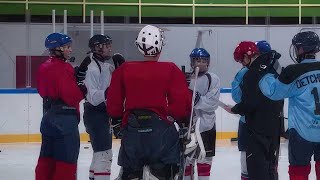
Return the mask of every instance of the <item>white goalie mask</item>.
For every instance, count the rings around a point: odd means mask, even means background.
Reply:
[[[135,43],[139,51],[145,56],[157,56],[161,52],[163,44],[164,39],[163,30],[157,27],[149,25],[147,25],[140,31],[138,36],[136,39]]]

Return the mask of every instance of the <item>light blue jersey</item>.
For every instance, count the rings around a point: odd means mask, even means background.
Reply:
[[[232,85],[231,94],[232,94],[232,98],[236,103],[240,103],[241,101],[242,92],[241,90],[241,86],[243,78],[243,77],[248,70],[249,69],[245,67],[241,69],[236,75],[231,85]],[[246,121],[244,116],[241,116],[240,118],[240,122],[241,120],[244,124]]]
[[[308,141],[313,142],[320,142],[320,96],[320,62],[316,60],[312,59],[304,59],[301,63],[288,66],[282,72],[278,78],[275,78],[273,74],[268,74],[263,77],[259,82],[259,86],[263,94],[273,100],[278,100],[286,98],[289,98],[288,113],[288,120],[289,124],[288,127],[289,129],[294,128],[299,134],[302,137]]]

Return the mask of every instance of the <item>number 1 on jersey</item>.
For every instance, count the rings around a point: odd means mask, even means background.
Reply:
[[[318,87],[314,87],[311,92],[311,94],[313,94],[315,102],[315,109],[314,111],[315,115],[320,115],[320,109],[319,94],[317,88]]]

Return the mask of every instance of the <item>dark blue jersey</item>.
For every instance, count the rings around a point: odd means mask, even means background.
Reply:
[[[270,58],[267,54],[263,54],[258,57],[253,61],[248,70],[245,74],[243,78],[243,84],[241,90],[242,92],[241,101],[231,108],[232,113],[239,114],[245,116],[248,127],[252,132],[266,136],[272,136],[277,135],[280,131],[280,123],[279,119],[280,113],[283,109],[283,101],[274,101],[264,96],[260,90],[259,85],[259,80],[263,77],[264,73],[264,69],[269,63]]]

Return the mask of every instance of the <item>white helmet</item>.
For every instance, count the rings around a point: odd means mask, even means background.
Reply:
[[[145,56],[157,56],[161,52],[163,44],[164,39],[163,32],[164,31],[159,28],[154,26],[148,25],[147,25],[140,31],[138,36],[135,41],[139,51]]]

